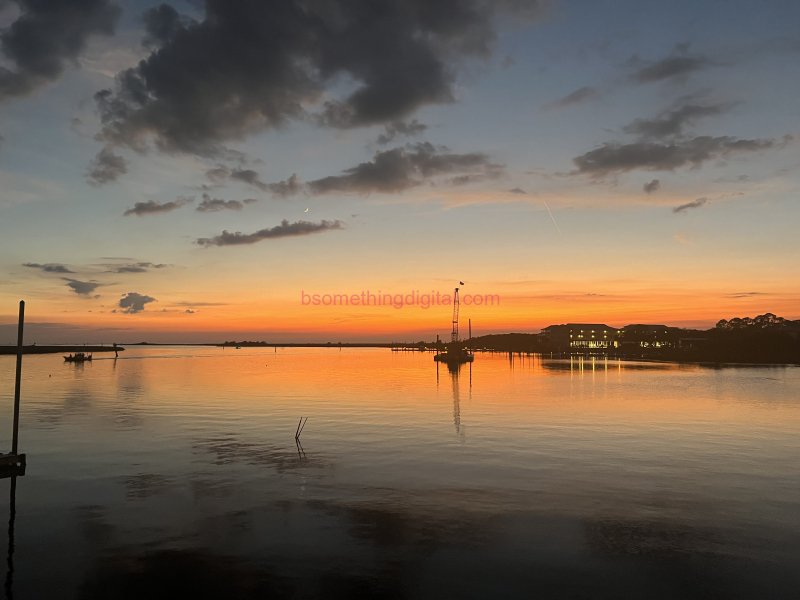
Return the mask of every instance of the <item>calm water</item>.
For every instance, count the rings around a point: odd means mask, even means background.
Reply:
[[[393,598],[796,598],[800,579],[800,368],[711,369],[665,364],[566,361],[481,354],[455,376],[433,362],[432,355],[373,349],[283,349],[145,348],[83,366],[66,364],[60,356],[29,356],[24,362],[21,450],[28,454],[28,473],[17,480],[12,554],[6,566],[5,593],[16,598],[316,598],[388,597]],[[14,357],[0,357],[2,443],[9,447]],[[0,515],[9,516],[10,480],[0,481]],[[293,439],[300,416],[309,416],[299,450]]]

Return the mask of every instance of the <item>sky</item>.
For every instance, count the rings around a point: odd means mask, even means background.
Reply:
[[[406,341],[449,336],[453,287],[460,287],[462,333],[469,318],[474,334],[536,331],[563,322],[650,323],[707,328],[720,319],[769,313],[800,319],[800,246],[798,242],[800,163],[800,4],[794,1],[491,0],[189,0],[167,4],[135,0],[0,0],[0,343],[14,343],[18,300],[26,300],[27,343],[215,342],[225,340],[308,341]]]

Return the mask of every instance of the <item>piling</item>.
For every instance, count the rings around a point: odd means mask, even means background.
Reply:
[[[19,306],[19,316],[17,345],[16,368],[14,403],[13,416],[13,430],[11,454],[16,455],[18,451],[19,420],[20,408],[21,375],[22,367],[23,343],[24,316],[25,302],[20,299]]]

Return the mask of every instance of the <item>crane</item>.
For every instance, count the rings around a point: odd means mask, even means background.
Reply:
[[[453,310],[452,325],[451,340],[454,344],[459,341],[458,323],[459,309],[459,287],[454,288],[454,301]]]

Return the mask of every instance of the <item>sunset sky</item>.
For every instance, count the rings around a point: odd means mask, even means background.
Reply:
[[[462,306],[462,326],[471,317],[475,334],[514,331],[535,332],[552,323],[588,321],[618,326],[638,322],[709,328],[719,319],[770,312],[800,319],[800,170],[800,2],[787,1],[491,0],[189,0],[167,4],[134,0],[0,0],[0,343],[13,343],[18,300],[27,300],[28,343],[240,340],[299,341],[416,340],[449,333],[450,306],[317,306],[302,303],[303,294],[448,294],[463,280],[462,293],[500,298],[488,306]]]

